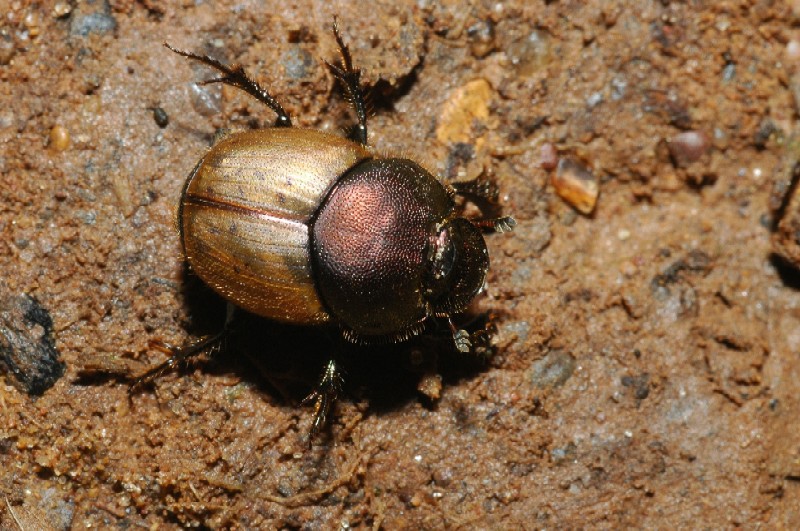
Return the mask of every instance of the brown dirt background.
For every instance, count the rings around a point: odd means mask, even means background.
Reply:
[[[785,190],[796,156],[798,70],[800,66],[800,4],[776,2],[376,1],[365,3],[137,1],[35,2],[0,0],[0,297],[6,302],[23,293],[34,296],[50,314],[66,374],[40,398],[24,393],[11,374],[0,375],[0,525],[3,529],[78,528],[425,528],[531,529],[548,527],[793,528],[800,526],[800,299],[797,265],[774,255],[775,194]],[[325,342],[311,333],[247,320],[242,347],[170,376],[128,399],[127,381],[165,357],[147,346],[153,338],[180,345],[218,328],[224,305],[184,270],[173,219],[182,183],[219,128],[267,127],[275,116],[237,90],[190,85],[213,74],[163,49],[162,41],[243,64],[281,100],[300,126],[337,131],[351,116],[322,60],[336,57],[330,26],[334,13],[375,97],[370,140],[377,150],[417,157],[446,178],[468,178],[490,167],[503,193],[503,207],[519,221],[515,233],[487,237],[492,260],[488,286],[475,311],[493,313],[496,353],[486,365],[461,358],[430,337],[388,349],[369,349],[351,354],[348,389],[329,430],[305,448],[311,411],[298,405],[324,359]],[[539,152],[546,142],[587,167],[600,180],[600,197],[593,215],[579,215],[555,194]],[[669,151],[676,133],[700,130],[708,148],[688,161]],[[67,129],[68,147],[49,138],[55,125]],[[156,105],[170,116],[163,130],[153,119]],[[797,216],[797,200],[782,215]]]

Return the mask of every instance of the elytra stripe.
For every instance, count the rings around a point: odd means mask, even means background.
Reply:
[[[216,209],[237,213],[242,215],[267,221],[291,224],[304,223],[304,217],[300,216],[295,216],[291,217],[284,213],[276,213],[257,209],[247,206],[223,200],[219,198],[213,198],[196,194],[191,192],[186,192],[183,199],[183,203],[201,207]]]

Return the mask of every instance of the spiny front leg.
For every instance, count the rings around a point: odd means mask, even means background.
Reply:
[[[454,182],[449,184],[449,188],[451,196],[460,195],[460,196],[483,199],[494,205],[498,204],[499,190],[495,183],[482,175],[474,179],[468,181]],[[516,224],[515,219],[511,216],[504,216],[504,217],[480,219],[469,219],[472,224],[482,229],[500,233],[512,231]]]
[[[472,344],[470,334],[464,329],[460,329],[454,324],[450,314],[443,315],[446,319],[452,335],[456,349],[460,352],[467,353],[472,350]]]
[[[464,329],[457,327],[449,314],[437,314],[437,317],[441,317],[446,319],[456,348],[460,353],[469,353],[478,354],[490,348],[491,337],[496,331],[494,325],[490,323],[483,328],[475,331],[471,334]]]
[[[499,196],[499,188],[492,180],[485,178],[482,173],[480,176],[468,181],[458,181],[449,183],[452,188],[454,194],[475,197],[487,200],[491,203],[497,203]]]

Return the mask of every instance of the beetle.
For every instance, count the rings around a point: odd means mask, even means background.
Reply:
[[[337,324],[345,340],[361,344],[403,341],[421,332],[431,317],[447,320],[457,350],[468,353],[478,337],[454,326],[450,315],[464,311],[483,287],[490,262],[482,230],[507,231],[515,226],[514,218],[469,219],[463,216],[455,200],[457,195],[496,199],[498,189],[483,179],[445,185],[412,159],[380,156],[367,145],[367,113],[359,75],[334,19],[333,32],[341,57],[338,63],[326,63],[352,103],[357,119],[350,138],[292,126],[291,119],[278,100],[245,73],[240,65],[227,66],[213,58],[165,46],[177,54],[209,66],[223,74],[201,84],[224,83],[245,91],[272,109],[278,116],[272,128],[231,133],[210,148],[187,178],[180,197],[178,223],[183,252],[191,269],[207,284],[231,303],[224,331],[187,348],[170,350],[170,359],[136,379],[133,386],[140,385],[221,342],[230,328],[234,307],[277,321],[312,326]],[[314,402],[312,437],[324,424],[342,386],[342,375],[333,357],[325,366],[317,386],[304,402]]]

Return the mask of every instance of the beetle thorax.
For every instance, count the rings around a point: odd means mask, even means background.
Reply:
[[[427,317],[427,304],[423,287],[427,273],[428,252],[431,230],[451,214],[453,205],[443,186],[431,175],[412,161],[401,159],[379,159],[366,161],[357,165],[339,180],[323,203],[312,227],[312,254],[320,297],[328,310],[346,327],[360,335],[375,336],[399,334]]]

